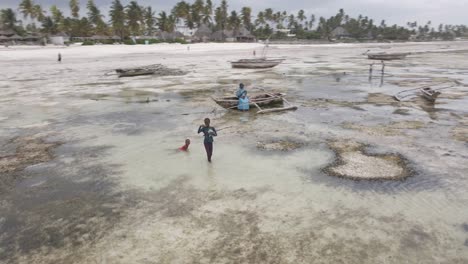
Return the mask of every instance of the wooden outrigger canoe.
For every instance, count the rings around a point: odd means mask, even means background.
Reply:
[[[293,106],[284,98],[285,94],[283,93],[265,93],[250,97],[249,105],[255,107],[259,109],[258,114],[290,110],[295,110],[298,108],[295,106]],[[218,98],[212,98],[216,103],[223,107],[227,109],[233,109],[237,108],[238,104],[238,99],[235,97],[222,97]],[[286,107],[274,108],[263,109],[260,107],[266,106],[270,106],[282,103],[285,102],[290,106]]]
[[[116,71],[120,78],[121,77],[131,77],[143,75],[151,75],[155,73],[157,69],[157,67],[153,65],[148,66],[142,67],[123,69],[116,69]]]
[[[250,97],[249,96],[250,101],[250,105],[253,106],[253,102],[260,106],[265,106],[282,103],[283,101],[283,97],[286,95],[282,93],[275,93],[271,94],[261,94]],[[232,108],[237,107],[238,103],[238,99],[237,98],[233,96],[234,97],[227,97],[213,98],[214,101],[221,106],[225,108]]]
[[[242,59],[237,61],[231,62],[232,67],[235,68],[256,69],[272,68],[278,65],[285,60],[281,59],[267,59],[261,58],[263,59]]]
[[[426,88],[421,88],[420,90],[422,94],[422,97],[431,102],[435,102],[435,101],[437,98],[441,93],[441,92],[434,90],[429,87],[424,87]]]
[[[400,60],[405,59],[408,54],[409,53],[369,53],[368,55],[367,53],[368,59],[377,60]]]

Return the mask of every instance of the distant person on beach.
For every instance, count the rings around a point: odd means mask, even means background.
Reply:
[[[248,111],[249,109],[249,98],[247,96],[247,92],[245,91],[239,99],[238,106],[238,110],[244,111]]]
[[[58,62],[60,62],[61,64],[62,58],[61,53],[58,53]]]
[[[237,99],[241,98],[244,93],[248,93],[247,92],[244,88],[244,84],[242,83],[240,83],[239,86],[238,90],[236,91],[236,95]]]
[[[186,139],[185,141],[185,145],[179,148],[180,151],[188,151],[189,146],[191,142],[190,143],[190,139]]]
[[[257,51],[253,50],[253,56],[256,56],[256,52]]]
[[[204,143],[205,149],[207,154],[208,162],[211,162],[211,159],[213,151],[213,144],[214,140],[213,137],[218,135],[217,134],[216,130],[214,127],[210,127],[210,121],[209,117],[204,119],[204,124],[200,125],[199,129],[198,130],[198,134],[202,132],[203,132],[204,136]]]

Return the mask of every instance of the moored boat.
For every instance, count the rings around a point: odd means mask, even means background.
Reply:
[[[423,98],[431,102],[435,102],[435,101],[437,98],[441,93],[438,91],[434,90],[429,87],[424,87],[426,88],[421,88],[420,90],[422,94]]]
[[[266,94],[260,94],[249,97],[250,101],[250,105],[254,105],[263,106],[271,105],[281,103],[283,102],[283,97],[286,95],[283,93],[274,93],[270,94],[264,93]],[[239,100],[235,97],[220,97],[218,98],[213,98],[214,101],[221,106],[225,108],[233,108],[237,107]]]
[[[386,53],[382,52],[384,53],[367,53],[368,59],[377,60],[400,60],[405,59],[408,54],[409,53]]]
[[[161,66],[159,65],[149,65],[147,66],[139,67],[123,69],[116,69],[116,71],[119,77],[131,77],[143,75],[151,75],[155,73]]]
[[[242,59],[237,61],[231,62],[232,67],[235,68],[258,69],[269,68],[270,68],[274,67],[280,64],[283,60],[284,59],[266,59],[262,58],[264,59]]]
[[[120,78],[121,77],[131,77],[143,75],[150,75],[154,74],[156,70],[154,69],[116,69],[116,71]]]

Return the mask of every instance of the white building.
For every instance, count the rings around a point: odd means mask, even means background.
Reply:
[[[185,37],[192,37],[193,35],[197,30],[197,28],[189,29],[191,28],[187,27],[184,19],[179,19],[179,20],[176,24],[176,26],[175,31],[178,32],[182,33]]]

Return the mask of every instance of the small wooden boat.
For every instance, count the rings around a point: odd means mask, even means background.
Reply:
[[[155,73],[157,69],[154,67],[143,67],[139,68],[121,69],[116,69],[116,71],[120,78],[121,77],[131,77],[145,75],[151,75]]]
[[[280,64],[280,63],[284,61],[284,59],[268,59],[263,58],[259,59],[242,59],[237,61],[231,62],[232,67],[235,68],[258,69],[271,68],[276,66]]]
[[[429,87],[424,87],[426,88],[421,88],[420,90],[422,94],[422,97],[426,99],[431,102],[435,102],[435,101],[437,98],[441,93],[441,92],[434,90]]]
[[[285,111],[292,110],[297,110],[297,107],[292,105],[284,98],[285,94],[281,93],[265,93],[254,96],[250,97],[250,101],[249,105],[258,108],[257,114],[264,114],[268,113]],[[235,97],[223,97],[219,98],[213,98],[213,100],[221,106],[228,109],[233,109],[237,108],[238,104],[238,99]],[[261,106],[269,106],[285,102],[289,106],[282,107],[262,109]]]
[[[276,93],[268,94],[264,93],[266,94],[261,94],[249,97],[250,101],[250,105],[254,106],[254,103],[258,105],[259,106],[266,106],[281,103],[283,102],[283,97],[286,95],[283,93]],[[214,101],[221,106],[225,108],[233,108],[237,107],[239,101],[236,97],[232,96],[234,97],[227,97],[213,98]]]
[[[405,59],[408,54],[409,53],[387,53],[384,52],[380,53],[367,53],[368,59],[377,60],[400,60]]]

